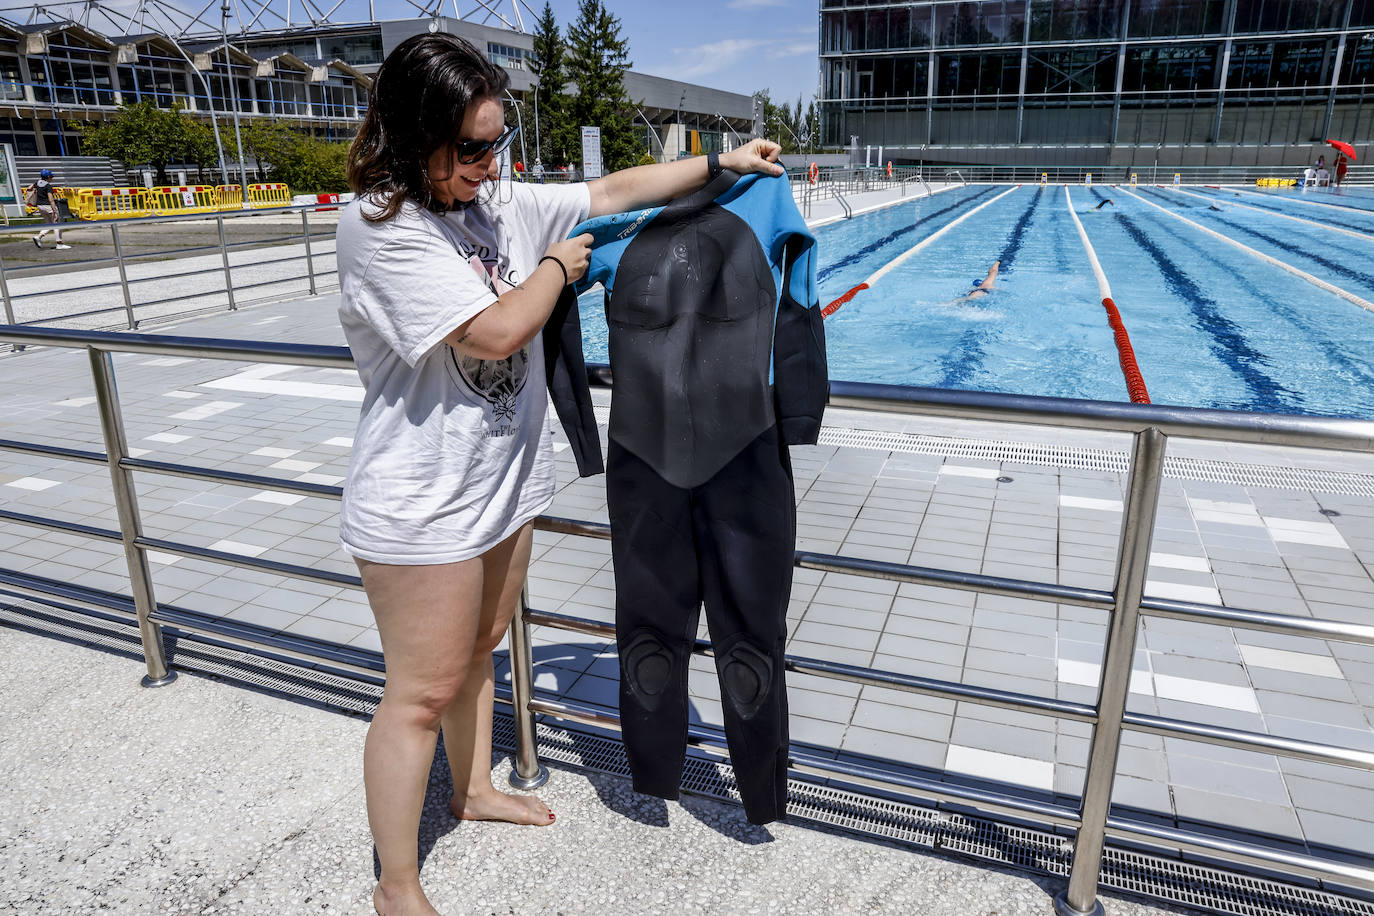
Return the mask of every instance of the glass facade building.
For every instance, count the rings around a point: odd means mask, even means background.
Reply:
[[[1305,161],[1312,145],[1331,137],[1362,143],[1374,139],[1374,0],[972,0],[968,2],[883,2],[879,0],[820,0],[820,91],[823,141],[829,146],[883,146],[885,159],[1020,164],[1297,164]]]

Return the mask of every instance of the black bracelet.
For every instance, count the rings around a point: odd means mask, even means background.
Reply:
[[[546,261],[552,261],[558,265],[563,274],[564,282],[563,286],[567,286],[569,282],[567,270],[560,259],[555,256],[547,255],[542,257],[538,263],[541,264]]]
[[[707,156],[708,176],[708,180],[712,180],[719,176],[723,170],[719,162],[719,154],[715,152],[709,152]]]

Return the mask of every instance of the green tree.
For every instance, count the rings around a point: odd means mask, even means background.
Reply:
[[[131,168],[147,167],[156,171],[158,185],[167,185],[167,164],[176,161],[187,161],[201,164],[214,158],[204,156],[204,142],[208,138],[213,149],[213,138],[204,127],[183,112],[177,104],[170,110],[158,108],[151,101],[119,106],[113,119],[103,122],[78,124],[84,152],[89,155],[105,156],[119,160]]]
[[[279,120],[259,118],[253,118],[240,125],[240,135],[245,159],[251,158],[255,165],[256,176],[259,181],[267,181],[267,166],[285,159],[299,140],[300,134]],[[236,149],[232,126],[221,130],[226,137],[224,141],[227,156]]]
[[[600,126],[603,163],[607,171],[612,171],[636,164],[642,151],[640,139],[632,125],[629,113],[633,110],[625,92],[624,73],[630,66],[628,42],[620,35],[620,20],[609,12],[601,0],[579,0],[577,20],[568,28],[567,57],[569,78],[577,83],[578,90],[569,107],[570,126]]]
[[[346,165],[349,143],[329,142],[301,133],[293,132],[294,138],[289,147],[278,153],[273,163],[272,180],[286,183],[294,193],[308,194],[323,193],[340,193],[349,190],[346,178]]]
[[[521,113],[536,117],[538,146],[536,156],[546,167],[573,160],[577,154],[579,135],[575,124],[568,118],[568,101],[565,91],[568,79],[565,45],[551,7],[547,0],[533,34],[533,48],[530,68],[537,78],[533,104]],[[527,131],[532,128],[527,122]]]

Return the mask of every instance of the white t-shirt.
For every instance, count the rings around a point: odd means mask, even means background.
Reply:
[[[506,360],[482,360],[459,355],[443,341],[449,333],[496,301],[497,295],[528,277],[549,246],[588,215],[590,200],[586,186],[506,184],[497,199],[440,216],[407,201],[393,219],[375,223],[363,219],[362,208],[376,206],[363,198],[351,202],[341,216],[337,234],[338,266],[342,292],[339,315],[365,391],[343,496],[339,528],[341,545],[351,555],[376,562],[409,565],[455,562],[484,553],[548,507],[554,494],[554,477],[541,337]]]

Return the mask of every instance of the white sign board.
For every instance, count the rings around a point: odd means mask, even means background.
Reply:
[[[583,168],[584,181],[602,177],[601,138],[600,128],[584,126],[581,129]]]
[[[12,144],[0,144],[0,195],[0,205],[3,209],[4,220],[7,224],[10,216],[22,217],[25,212],[21,199],[22,190],[19,185]]]

